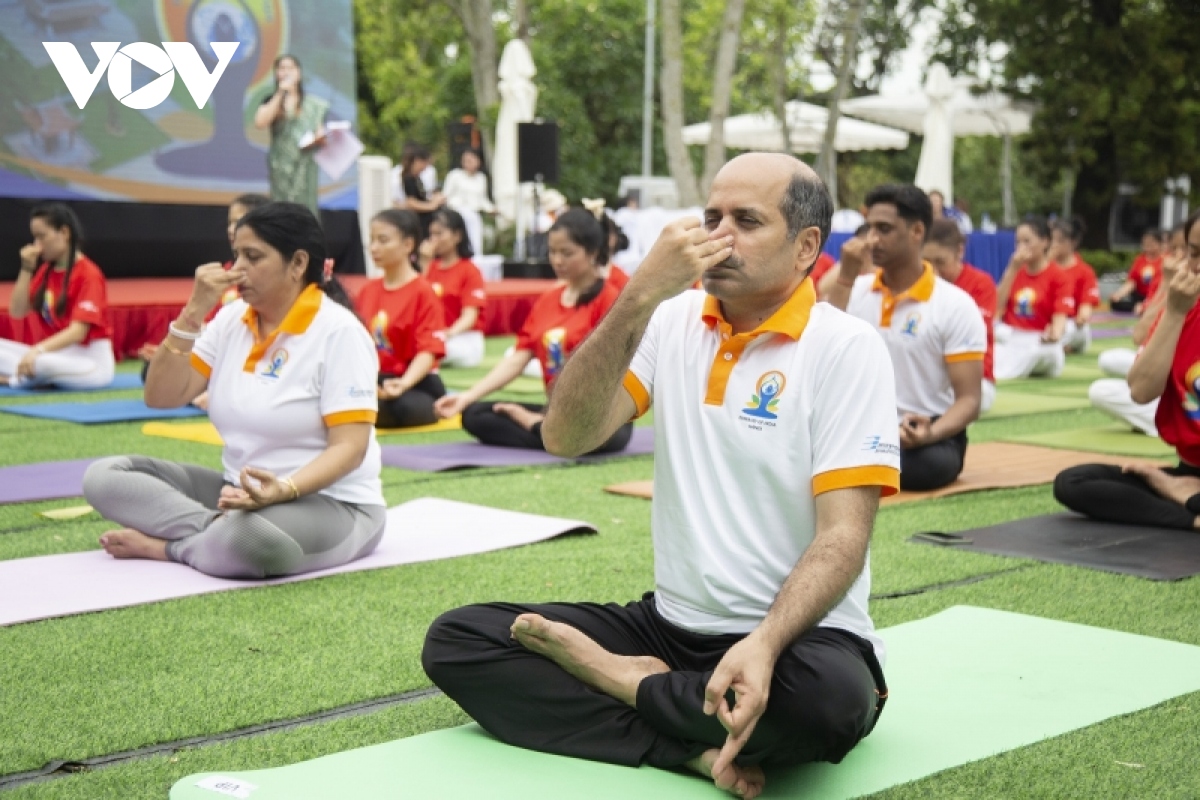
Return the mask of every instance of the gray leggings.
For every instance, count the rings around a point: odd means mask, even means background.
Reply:
[[[383,534],[386,521],[386,507],[345,503],[320,494],[310,494],[296,500],[253,511],[217,511],[217,504],[225,479],[220,471],[141,456],[118,456],[98,460],[85,472],[84,493],[89,503],[106,518],[155,538],[167,540],[166,557],[212,576],[231,578],[261,578],[297,574],[345,564],[373,552]]]

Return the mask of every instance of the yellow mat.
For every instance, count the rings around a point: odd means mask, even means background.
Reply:
[[[141,431],[145,435],[219,446],[223,446],[223,442],[219,434],[210,421],[192,423],[177,423],[151,422],[144,425]],[[397,429],[376,429],[377,436],[405,435],[410,434],[461,430],[461,418],[457,416],[431,425]]]
[[[927,492],[902,492],[882,500],[880,505],[890,505],[984,490],[1022,487],[1051,483],[1059,472],[1071,467],[1091,463],[1122,465],[1138,460],[1128,457],[997,442],[969,445],[964,470],[955,482],[938,490]],[[653,481],[635,481],[606,487],[606,491],[619,495],[651,499],[653,494]]]

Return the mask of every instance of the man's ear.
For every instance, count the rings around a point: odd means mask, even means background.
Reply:
[[[813,266],[821,251],[821,234],[819,228],[809,227],[802,230],[797,236],[796,259],[796,268],[800,271],[807,271]]]

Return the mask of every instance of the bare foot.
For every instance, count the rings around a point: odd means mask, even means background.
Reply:
[[[508,417],[526,430],[531,430],[536,423],[543,421],[545,414],[530,411],[517,403],[495,403],[492,410],[497,413]]]
[[[1125,472],[1135,474],[1143,478],[1152,489],[1161,496],[1184,506],[1192,496],[1200,492],[1200,477],[1188,476],[1171,476],[1156,466],[1144,464],[1131,464],[1124,467]]]
[[[126,528],[107,532],[100,537],[99,542],[105,551],[116,558],[127,559],[145,559],[167,561],[166,550],[166,541],[148,536],[134,529]]]
[[[765,776],[760,766],[742,767],[732,763],[719,775],[713,774],[712,767],[719,755],[720,750],[715,748],[707,751],[700,756],[687,763],[688,768],[706,777],[712,778],[716,786],[746,800],[752,800],[760,795],[765,785]]]
[[[645,677],[670,671],[667,664],[652,656],[621,656],[607,651],[581,631],[569,625],[550,621],[537,614],[524,614],[517,617],[511,629],[512,637],[524,647],[548,658],[584,683],[621,701],[635,708],[638,685]]]

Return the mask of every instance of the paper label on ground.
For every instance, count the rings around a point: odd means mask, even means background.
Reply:
[[[244,799],[250,797],[251,793],[258,787],[254,784],[234,778],[223,776],[213,775],[196,782],[196,786],[210,791],[231,797]]]

